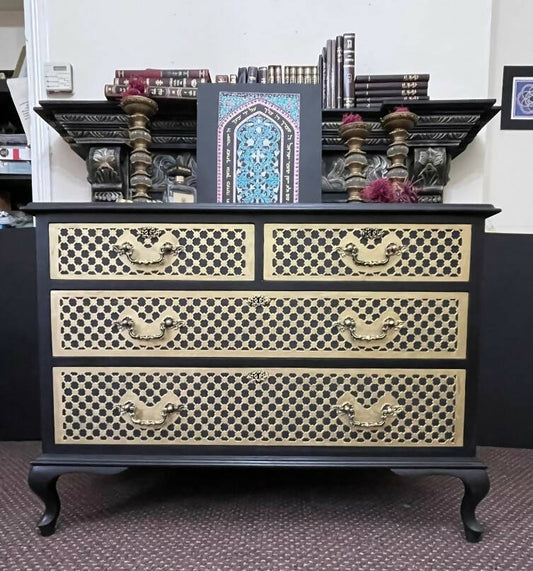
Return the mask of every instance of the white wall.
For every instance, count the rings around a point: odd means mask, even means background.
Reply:
[[[430,94],[433,99],[487,98],[488,82],[491,0],[401,0],[338,0],[334,3],[312,0],[156,0],[149,3],[139,0],[48,0],[50,56],[52,60],[71,62],[74,72],[74,99],[103,99],[103,84],[110,82],[116,68],[166,67],[170,68],[209,67],[213,74],[235,72],[238,66],[276,64],[314,64],[326,39],[350,31],[357,34],[357,73],[431,73]],[[54,200],[88,200],[90,196],[84,165],[57,136],[52,136],[52,187]],[[483,134],[452,166],[452,179],[446,192],[446,202],[481,202],[483,189],[484,139]]]
[[[500,119],[498,115],[487,128],[487,152],[485,170],[484,200],[502,208],[502,213],[487,221],[487,228],[494,231],[516,233],[533,233],[533,185],[530,168],[533,154],[533,130],[500,130]],[[531,28],[533,20],[533,2],[529,0],[493,0],[492,43],[489,76],[489,94],[501,103],[503,65],[526,65],[533,66],[533,46]]]
[[[4,11],[0,10],[0,70],[7,70],[14,69],[17,63],[20,52],[25,42],[24,29],[24,14],[22,10],[12,11]]]

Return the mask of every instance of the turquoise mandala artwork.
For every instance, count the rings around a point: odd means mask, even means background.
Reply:
[[[245,93],[221,92],[219,95],[217,145],[217,201],[247,204],[260,204],[298,202],[298,197],[300,130],[300,94],[257,93],[253,92]]]

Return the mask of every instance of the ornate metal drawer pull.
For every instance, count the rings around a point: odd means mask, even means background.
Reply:
[[[119,409],[122,414],[127,414],[131,423],[139,426],[142,428],[161,427],[167,420],[170,414],[181,411],[185,405],[169,403],[165,404],[160,413],[161,418],[155,419],[144,419],[136,417],[137,407],[133,402],[128,400],[124,403],[119,404]]]
[[[359,257],[359,247],[353,243],[349,243],[343,248],[339,248],[338,251],[343,255],[350,256],[355,265],[370,267],[381,266],[388,264],[393,256],[398,255],[401,251],[402,247],[395,243],[391,243],[386,246],[384,258],[379,260],[365,260]]]
[[[150,265],[155,265],[163,263],[165,255],[176,254],[184,248],[178,245],[174,246],[170,243],[164,243],[159,250],[159,257],[153,260],[134,259],[134,248],[132,244],[128,242],[122,243],[124,244],[114,246],[114,251],[121,255],[125,255],[130,263],[137,265],[147,266]]]
[[[341,332],[347,330],[348,330],[352,338],[359,341],[372,341],[384,339],[389,332],[399,327],[399,323],[393,318],[389,317],[384,319],[380,333],[372,335],[361,335],[356,332],[356,323],[354,319],[350,317],[346,317],[342,322],[335,324]]]
[[[334,408],[336,411],[344,415],[349,425],[355,428],[378,428],[384,426],[389,419],[395,417],[403,410],[402,406],[395,404],[384,403],[381,407],[378,419],[374,421],[367,421],[357,420],[356,416],[356,412],[353,405],[348,402],[346,402]]]
[[[257,295],[247,298],[247,302],[249,306],[256,308],[264,306],[269,305],[273,298],[269,298],[263,295]]]
[[[169,329],[177,329],[184,325],[186,322],[176,320],[170,317],[165,318],[160,325],[160,333],[155,335],[140,335],[134,331],[135,324],[132,318],[128,317],[125,317],[120,321],[114,323],[118,328],[127,330],[130,337],[135,340],[140,340],[142,341],[162,339]]]

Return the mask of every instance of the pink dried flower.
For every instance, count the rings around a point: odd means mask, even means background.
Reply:
[[[358,122],[364,122],[361,116],[362,115],[349,113],[350,114],[344,114],[342,118],[342,123],[340,124],[346,124]]]
[[[361,198],[366,202],[379,202],[386,203],[394,201],[394,193],[391,181],[385,178],[377,179],[366,186],[361,192]]]
[[[409,180],[403,182],[395,181],[385,178],[377,179],[366,186],[361,192],[361,198],[366,202],[395,203],[414,203],[418,202],[418,191],[413,182]]]
[[[122,98],[134,95],[144,95],[146,86],[145,78],[141,76],[131,76],[128,89],[122,94]]]
[[[395,107],[394,108],[394,112],[408,112],[409,110],[409,108],[405,106],[397,106]]]

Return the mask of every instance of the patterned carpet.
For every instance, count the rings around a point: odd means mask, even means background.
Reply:
[[[281,571],[308,570],[331,571],[437,570],[493,571],[533,570],[533,451],[481,447],[479,457],[490,466],[492,490],[478,509],[479,518],[487,527],[481,544],[465,543],[458,509],[463,487],[458,479],[437,476],[415,479],[398,477],[385,470],[342,471],[233,469],[213,470],[134,469],[115,476],[62,475],[58,487],[64,504],[55,536],[42,538],[34,526],[41,512],[41,504],[25,484],[30,460],[40,452],[38,442],[0,443],[0,570],[26,570],[116,570]]]

